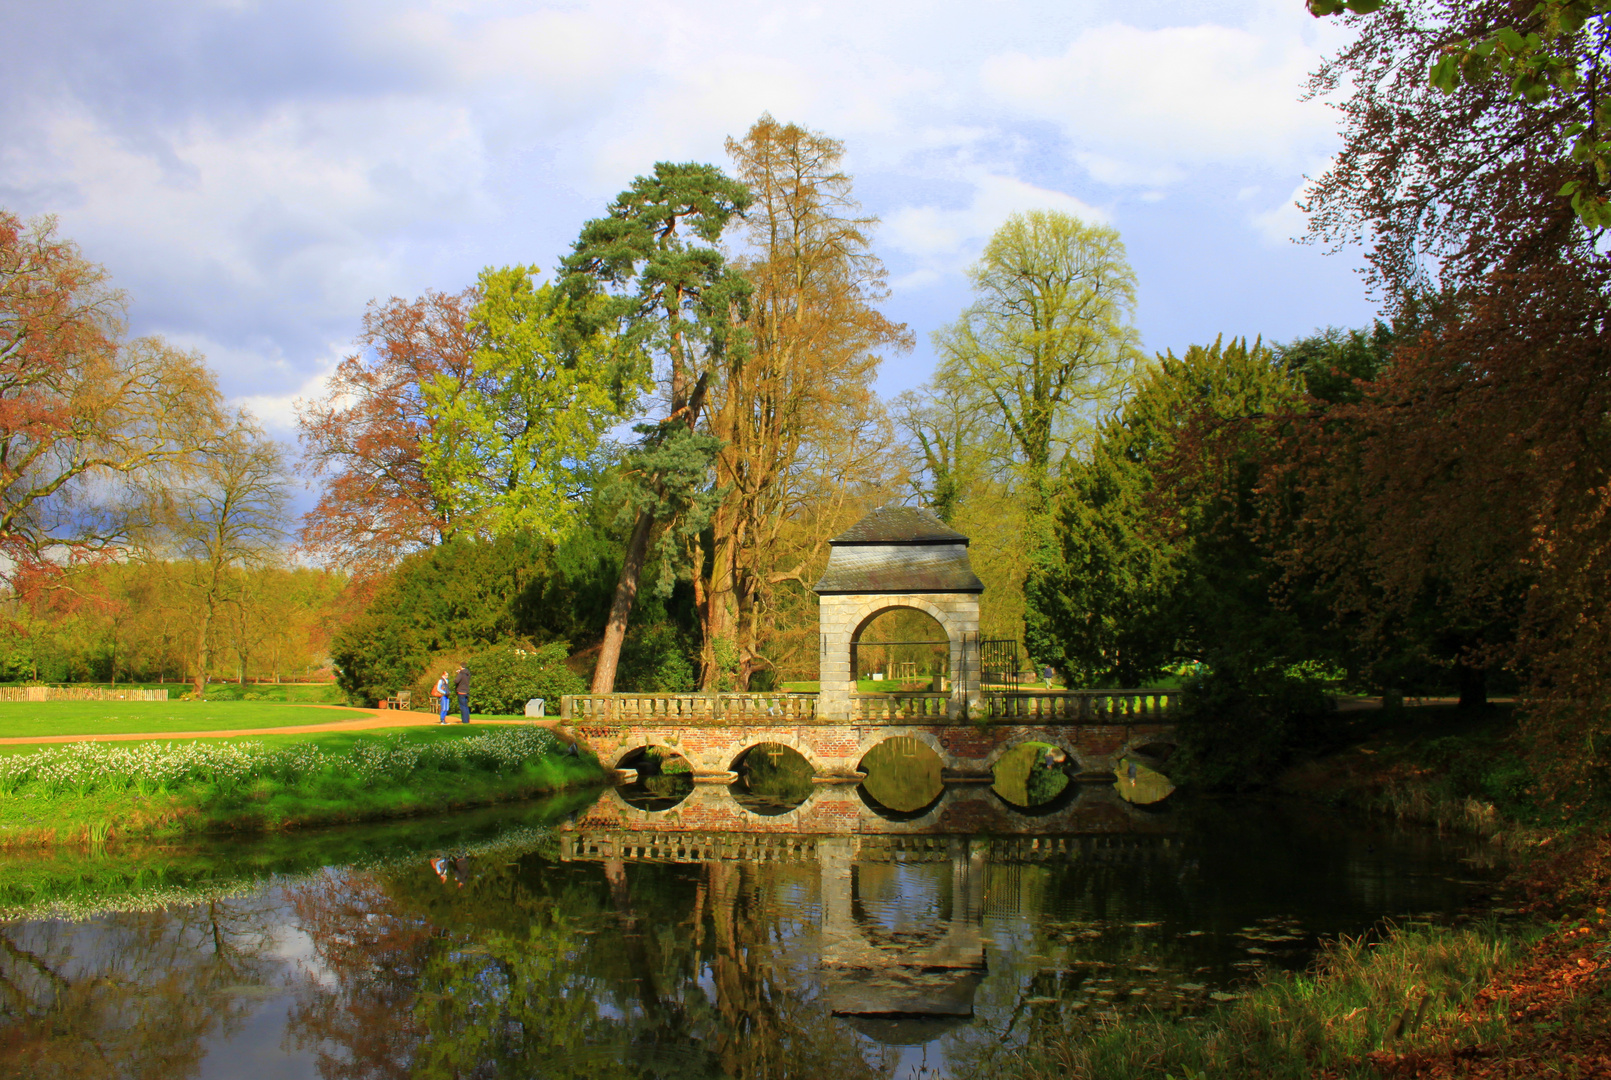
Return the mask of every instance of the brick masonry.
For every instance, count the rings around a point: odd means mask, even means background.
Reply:
[[[628,756],[650,746],[684,757],[697,775],[714,775],[733,771],[742,755],[756,745],[773,744],[791,748],[807,760],[820,778],[856,776],[863,759],[877,745],[891,738],[913,737],[937,753],[944,769],[959,775],[988,775],[997,760],[1014,746],[1027,741],[1048,743],[1062,749],[1085,771],[1108,771],[1126,750],[1155,743],[1173,743],[1174,726],[1166,723],[1106,724],[987,724],[941,722],[925,724],[843,724],[712,726],[681,724],[583,724],[575,730],[609,768],[620,767]]]
[[[682,802],[666,810],[646,810],[627,803],[616,790],[610,790],[574,822],[561,826],[565,832],[610,837],[610,852],[617,856],[696,860],[727,857],[767,862],[811,857],[811,838],[836,835],[887,836],[906,843],[931,835],[976,835],[1034,837],[1167,835],[1174,827],[1166,818],[1134,808],[1118,797],[1112,784],[1081,784],[1047,811],[1021,813],[983,784],[949,785],[935,804],[919,815],[889,815],[865,800],[854,784],[818,784],[803,804],[781,815],[757,816],[736,801],[726,785],[700,784]],[[640,853],[621,847],[644,848]]]

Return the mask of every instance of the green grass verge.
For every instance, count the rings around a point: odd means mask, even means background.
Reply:
[[[520,851],[554,846],[550,826],[592,803],[597,793],[581,789],[511,807],[489,807],[399,821],[386,821],[328,829],[282,831],[235,838],[210,838],[204,843],[149,843],[137,841],[89,845],[65,845],[8,852],[0,885],[0,918],[87,918],[108,911],[136,911],[252,892],[268,879],[309,875],[329,866],[353,865],[369,867],[414,861],[434,852]]]
[[[389,819],[528,798],[603,783],[604,774],[596,759],[552,752],[500,771],[458,763],[418,767],[403,777],[366,778],[332,767],[287,779],[261,776],[246,782],[187,780],[170,789],[142,794],[117,783],[84,791],[58,790],[43,782],[27,782],[0,796],[0,848],[66,842],[98,842],[115,838],[172,838],[197,833],[232,831],[259,832],[321,824]],[[511,729],[470,725],[256,736],[231,739],[142,741],[118,744],[125,747],[250,742],[272,750],[306,743],[331,756],[350,757],[361,743],[380,744],[385,737],[414,747],[459,740]],[[8,747],[34,753],[59,747]]]
[[[1399,1051],[1487,1042],[1502,1034],[1506,1022],[1502,1005],[1490,1016],[1462,1016],[1462,1010],[1497,968],[1515,961],[1544,931],[1540,928],[1489,924],[1460,928],[1428,926],[1393,929],[1376,939],[1343,940],[1325,949],[1308,972],[1273,976],[1205,1017],[1165,1017],[1141,1011],[1118,1023],[1104,1010],[1091,1014],[1048,1000],[1027,1006],[1011,1040],[980,1041],[972,1048],[967,1075],[993,1076],[999,1080],[1045,1080],[1070,1077],[1100,1077],[1104,1080],[1229,1077],[1304,1078],[1320,1075],[1363,1080],[1383,1075],[1364,1055],[1383,1049]]]
[[[62,701],[56,702],[0,702],[0,738],[19,738],[74,735],[224,730],[311,725],[365,718],[370,714],[360,710],[262,702],[127,702]]]

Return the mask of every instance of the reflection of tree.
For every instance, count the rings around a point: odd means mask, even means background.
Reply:
[[[816,999],[798,972],[789,972],[779,960],[785,944],[776,904],[743,888],[745,874],[756,872],[733,864],[706,863],[708,885],[701,897],[705,909],[697,913],[701,934],[707,921],[711,924],[714,949],[711,964],[717,991],[717,1007],[721,1022],[717,1040],[724,1075],[749,1078],[822,1077],[852,1078],[888,1075],[888,1068],[871,1069],[855,1039],[842,1027],[832,1022],[825,1004]]]
[[[257,901],[219,901],[166,912],[113,916],[87,924],[43,921],[0,927],[0,1076],[69,1078],[112,1075],[168,1080],[196,1074],[209,1037],[234,1032],[256,1004],[240,991],[270,983],[280,975],[280,961],[269,951],[274,941],[270,907]]]
[[[466,861],[445,885],[425,867],[392,873],[331,875],[293,892],[302,927],[312,938],[326,977],[307,980],[290,1021],[296,1046],[337,1047],[320,1053],[321,1074],[331,1080],[411,1076],[427,1080],[452,1077],[683,1078],[735,1075],[765,1080],[830,1076],[851,1080],[872,1076],[854,1034],[832,1022],[803,972],[788,969],[784,953],[793,929],[785,929],[772,875],[720,864],[696,867],[632,864],[555,874],[553,864],[531,857],[516,863]]]
[[[301,989],[288,1019],[288,1040],[298,1049],[314,1046],[320,1074],[326,1078],[408,1077],[421,1031],[411,1014],[420,974],[426,961],[433,933],[426,921],[401,914],[373,877],[356,873],[326,874],[289,891],[302,930],[308,934],[329,981],[313,981]],[[339,1059],[326,1048],[333,1044],[346,1052]]]

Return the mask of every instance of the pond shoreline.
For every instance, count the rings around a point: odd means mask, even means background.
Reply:
[[[1194,1021],[1159,1017],[1108,1031],[1067,1015],[1061,1032],[994,1062],[997,1080],[1028,1080],[1053,1075],[1129,1080],[1158,1076],[1160,1068],[1186,1078],[1245,1075],[1353,1080],[1390,1075],[1425,1077],[1611,1076],[1611,838],[1604,820],[1554,828],[1517,822],[1479,795],[1451,792],[1445,773],[1417,761],[1416,744],[1434,736],[1452,753],[1501,758],[1506,717],[1465,729],[1419,725],[1413,720],[1287,770],[1272,787],[1282,795],[1354,813],[1480,837],[1511,870],[1486,901],[1448,925],[1401,927],[1386,920],[1374,933],[1327,943],[1306,971],[1262,978],[1234,1001]]]
[[[32,766],[33,757],[0,760],[20,773],[0,787],[0,851],[123,840],[167,840],[208,835],[269,833],[329,825],[413,818],[606,786],[610,776],[592,756],[565,754],[547,732],[536,740],[531,728],[503,728],[500,733],[448,739],[466,733],[428,731],[416,737],[357,738],[348,753],[326,753],[314,741],[291,737],[275,748],[258,741],[198,748],[197,744],[167,743],[112,747],[97,743],[40,751],[51,760]],[[180,759],[178,779],[151,779],[151,771],[170,764]]]

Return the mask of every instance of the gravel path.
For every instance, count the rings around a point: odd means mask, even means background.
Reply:
[[[392,728],[435,724],[434,714],[402,710],[362,710],[366,715],[361,719],[320,724],[207,731],[89,734],[0,738],[0,745],[67,743],[93,741],[141,741],[167,739],[221,738],[256,735],[351,731],[380,728]],[[492,720],[475,719],[473,725],[529,723],[522,717]]]

